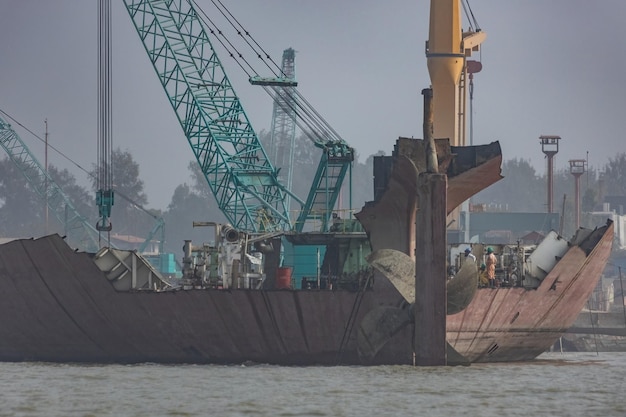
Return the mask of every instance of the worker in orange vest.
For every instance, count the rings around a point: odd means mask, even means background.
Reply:
[[[492,248],[488,246],[487,251],[486,264],[487,272],[487,276],[489,280],[489,288],[495,288],[495,271],[497,260]]]

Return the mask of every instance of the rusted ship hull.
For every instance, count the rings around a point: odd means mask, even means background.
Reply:
[[[485,288],[476,291],[471,302],[460,312],[446,316],[446,337],[449,344],[468,361],[519,361],[533,359],[553,345],[574,321],[599,280],[610,254],[613,236],[613,225],[609,222],[569,248],[539,285],[531,289],[519,287],[489,289]],[[425,143],[420,140],[400,138],[394,148],[388,173],[377,171],[374,175],[383,177],[380,193],[356,215],[367,231],[373,251],[396,250],[414,259],[416,239],[420,231],[415,228],[415,220],[418,207],[418,178],[425,170]],[[449,180],[446,213],[450,214],[464,201],[474,194],[501,179],[500,171],[501,155],[498,143],[475,147],[449,147],[446,140],[436,142],[440,169],[445,169]],[[373,340],[380,339],[380,329],[368,325]],[[386,317],[393,317],[393,311]]]
[[[591,239],[597,239],[597,244],[585,248],[584,245],[571,247],[535,291],[522,288],[479,289],[468,307],[461,312],[447,317],[447,332],[448,342],[460,353],[473,362],[510,361],[521,361],[533,359],[551,347],[566,331],[573,324],[598,282],[610,255],[613,236],[613,225],[610,224],[595,232]]]
[[[91,255],[72,251],[59,236],[54,235],[38,239],[16,241],[0,246],[0,280],[3,292],[0,307],[0,361],[30,361],[128,363],[145,362],[172,363],[239,363],[248,361],[292,365],[359,363],[354,339],[345,333],[350,323],[358,323],[367,311],[384,303],[397,304],[402,299],[394,288],[382,281],[375,284],[375,291],[355,292],[346,291],[244,290],[199,290],[160,292],[117,292],[94,263]],[[390,345],[376,358],[375,363],[410,363],[410,353],[404,344]]]
[[[404,303],[402,295],[383,277],[377,275],[373,288],[362,292],[319,290],[199,290],[118,292],[93,263],[92,255],[72,251],[59,236],[54,235],[38,239],[16,241],[0,246],[0,278],[3,293],[0,305],[0,361],[31,361],[117,363],[155,362],[162,363],[240,363],[248,361],[289,365],[313,365],[360,364],[356,334],[357,326],[367,313],[382,306],[399,307]],[[449,343],[460,353],[473,362],[530,360],[549,348],[574,320],[597,282],[610,252],[613,226],[608,226],[599,232],[599,242],[587,253],[578,246],[573,246],[536,291],[519,288],[480,289],[464,312],[448,316],[447,331]],[[369,364],[412,364],[412,325],[398,331]]]

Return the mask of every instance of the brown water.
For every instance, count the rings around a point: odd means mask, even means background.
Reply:
[[[474,365],[466,367],[416,368],[408,366],[354,367],[285,367],[261,365],[247,366],[168,366],[149,364],[126,366],[116,365],[88,366],[84,365],[33,363],[0,363],[0,416],[382,416],[604,416],[626,416],[626,397],[624,378],[626,370],[626,353],[600,353],[568,354],[551,353],[542,355],[539,360],[529,363]]]

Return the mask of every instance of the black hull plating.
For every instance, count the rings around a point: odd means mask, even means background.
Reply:
[[[406,301],[386,278],[377,273],[372,289],[361,292],[318,290],[198,290],[117,292],[92,260],[92,254],[73,252],[57,234],[39,239],[16,241],[0,246],[0,280],[2,292],[0,307],[0,361],[35,361],[103,363],[235,363],[254,362],[287,365],[318,365],[363,364],[358,355],[356,336],[359,324],[367,313],[379,307],[401,307]],[[448,316],[447,331],[450,344],[471,361],[515,361],[532,359],[549,347],[572,323],[597,282],[611,250],[613,227],[609,225],[592,234],[592,238],[580,246],[573,246],[536,291],[521,288],[481,289],[463,312]],[[393,336],[368,365],[393,364],[412,364],[413,326],[406,326]]]
[[[0,252],[0,280],[3,294],[0,306],[0,361],[29,361],[119,363],[155,362],[160,363],[240,363],[248,361],[288,365],[327,365],[359,363],[354,336],[356,327],[366,312],[378,305],[399,305],[403,299],[390,284],[383,281],[377,282],[374,290],[365,291],[360,298],[357,293],[346,291],[236,290],[232,291],[200,290],[161,292],[117,292],[93,263],[90,254],[73,252],[58,235],[54,235],[34,240],[15,241],[3,246]],[[400,347],[407,343],[391,343],[376,357],[375,364],[410,364],[410,353]],[[410,339],[408,329],[396,337]],[[353,327],[349,337],[346,332],[352,323]]]

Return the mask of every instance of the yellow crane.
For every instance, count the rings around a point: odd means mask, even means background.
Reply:
[[[466,146],[465,131],[466,95],[465,82],[468,72],[467,60],[479,47],[486,38],[486,34],[479,29],[463,32],[461,21],[461,0],[431,0],[430,7],[429,38],[426,43],[426,56],[433,92],[434,138],[449,138],[451,146]]]

